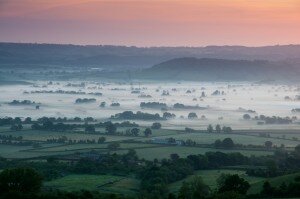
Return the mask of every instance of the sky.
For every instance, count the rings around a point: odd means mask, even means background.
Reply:
[[[5,42],[55,43],[71,44],[114,45],[139,46],[196,46],[219,45],[233,45],[258,46],[284,44],[300,44],[300,0],[0,0],[0,41]]]

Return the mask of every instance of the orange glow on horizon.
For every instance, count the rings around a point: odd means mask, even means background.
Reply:
[[[298,36],[300,32],[300,0],[294,0],[192,0],[188,1],[184,0],[107,0],[25,0],[21,1],[15,0],[1,0],[0,5],[0,23],[9,24],[9,28],[17,29],[17,24],[29,24],[36,31],[38,42],[43,40],[55,43],[55,39],[45,33],[43,29],[46,23],[53,28],[49,31],[57,31],[61,34],[56,43],[115,43],[134,45],[190,45],[227,44],[258,45],[284,43],[299,43]],[[0,35],[0,40],[12,40],[14,35],[7,32],[4,38]],[[29,37],[29,30],[24,30],[23,39],[29,41],[34,39]],[[74,34],[70,35],[71,29]]]

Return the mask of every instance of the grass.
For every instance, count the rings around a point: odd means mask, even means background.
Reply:
[[[100,188],[100,191],[103,192],[114,193],[118,193],[126,195],[130,195],[135,196],[137,192],[138,194],[140,183],[140,181],[136,179],[132,178],[126,178],[111,184],[109,184]]]
[[[76,191],[84,189],[93,191],[94,190],[104,190],[108,192],[120,191],[129,192],[134,191],[134,190],[137,186],[138,182],[136,180],[119,176],[109,175],[69,175],[64,177],[47,182],[44,183],[44,187],[47,188],[58,189],[68,191]]]
[[[255,155],[256,156],[269,155],[273,153],[272,151],[244,150],[229,150],[209,148],[190,147],[180,146],[169,146],[141,143],[129,143],[123,142],[120,149],[115,152],[120,153],[127,153],[127,149],[135,149],[139,157],[149,160],[158,159],[169,158],[171,153],[177,153],[180,157],[185,157],[191,154],[203,154],[210,151],[221,151],[226,153],[239,152],[247,156]],[[69,145],[61,144],[49,147],[44,147],[46,144],[42,144],[43,148],[34,149],[30,146],[26,147],[18,146],[0,145],[0,149],[3,148],[0,152],[0,156],[11,158],[27,158],[52,155],[60,155],[71,154],[77,152],[84,152],[94,150],[105,153],[107,152],[107,143],[102,144],[77,144]],[[246,135],[230,134],[220,134],[198,133],[186,133],[182,131],[165,129],[158,130],[153,130],[152,137],[166,138],[171,137],[182,140],[191,139],[203,144],[211,144],[217,139],[223,139],[230,136],[236,143],[251,144],[264,144],[265,140],[270,140],[276,144],[283,143],[287,146],[293,146],[299,142],[287,140],[282,140],[271,138],[265,138]],[[0,128],[1,134],[16,136],[22,136],[24,140],[32,140],[45,141],[52,138],[58,138],[65,135],[68,139],[79,140],[93,139],[97,141],[99,137],[104,136],[107,142],[119,141],[120,142],[127,140],[145,141],[151,139],[143,136],[142,129],[139,137],[119,136],[115,136],[100,134],[88,134],[76,132],[63,132],[41,131],[32,130],[27,128],[21,131],[5,131],[5,128]],[[120,128],[120,130],[124,130],[128,128]]]
[[[249,193],[256,193],[261,191],[263,185],[266,180],[269,181],[272,186],[280,186],[284,181],[287,184],[294,181],[295,177],[300,176],[300,172],[296,173],[280,176],[272,178],[269,178],[262,181],[257,182],[253,184],[252,185],[248,192]]]
[[[0,156],[7,158],[16,158],[21,157],[20,153],[22,153],[19,151],[24,150],[30,149],[33,147],[29,146],[20,146],[10,145],[6,145],[0,144]]]
[[[74,152],[84,150],[106,150],[107,148],[107,144],[103,143],[104,144],[78,144],[66,145],[62,145],[46,148],[40,148],[32,150],[32,151],[37,152],[57,152],[74,151]],[[153,144],[137,143],[121,143],[120,146],[120,148],[125,149],[138,148],[149,147],[153,147],[158,145]]]
[[[192,154],[203,154],[210,151],[221,151],[225,153],[238,152],[248,156],[255,155],[255,156],[268,155],[272,154],[274,152],[266,151],[260,151],[240,150],[227,150],[208,148],[190,147],[178,146],[163,146],[159,147],[149,148],[136,149],[137,155],[141,158],[143,158],[147,160],[154,160],[155,158],[160,159],[169,158],[171,154],[176,153],[181,157],[185,157]],[[125,153],[128,151],[120,150],[115,152],[119,153]]]
[[[219,139],[224,140],[222,139],[230,137],[235,143],[247,145],[249,144],[256,145],[264,145],[264,144],[267,140],[272,141],[275,145],[279,146],[282,144],[286,145],[284,146],[294,147],[299,144],[299,141],[287,140],[272,138],[267,138],[255,136],[248,135],[230,134],[219,134],[213,133],[215,134],[207,133],[182,133],[180,134],[175,134],[168,136],[157,136],[160,138],[167,138],[172,137],[179,140],[185,140],[190,139],[200,144],[211,144],[215,142],[215,140]]]
[[[117,193],[127,195],[132,195],[136,194],[139,190],[139,180],[133,178],[110,175],[77,175],[74,174],[50,181],[44,183],[44,188],[58,189],[68,191],[77,191],[82,189],[94,191],[95,190],[108,193]],[[207,184],[214,191],[217,187],[217,179],[222,173],[227,174],[237,174],[249,182],[251,186],[247,194],[252,194],[259,193],[261,190],[264,182],[267,180],[274,186],[279,186],[283,182],[288,183],[293,181],[295,177],[300,175],[300,173],[291,174],[268,179],[257,177],[248,176],[245,172],[240,170],[219,169],[217,170],[204,170],[196,171],[194,175],[189,176],[182,180],[169,184],[169,188],[170,192],[177,193],[181,186],[184,181],[188,182],[188,181],[192,180],[194,176],[201,176],[205,184]]]
[[[21,136],[26,140],[45,141],[48,139],[58,138],[64,136],[65,136],[69,139],[76,140],[83,140],[90,139],[90,140],[94,139],[97,141],[99,137],[105,137],[107,142],[115,141],[119,141],[131,139],[131,137],[121,136],[112,136],[101,134],[89,134],[73,132],[58,132],[48,131],[30,130],[25,130],[21,131],[15,131],[5,132],[1,134],[16,136],[15,137]]]
[[[194,173],[196,174],[189,176],[183,180],[178,181],[169,185],[169,189],[173,192],[177,193],[181,186],[184,181],[188,182],[189,181],[196,175],[201,176],[205,184],[206,184],[213,190],[217,188],[217,180],[218,178],[222,173],[227,174],[237,174],[241,177],[248,181],[251,185],[256,183],[261,182],[265,179],[264,178],[254,177],[249,176],[244,172],[246,171],[234,170],[221,169],[219,170],[201,170]]]

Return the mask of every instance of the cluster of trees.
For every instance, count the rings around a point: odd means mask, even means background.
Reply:
[[[214,142],[214,147],[217,148],[231,149],[235,147],[235,145],[232,139],[230,138],[226,138],[222,140],[218,139]]]
[[[33,94],[40,94],[44,93],[49,94],[65,94],[78,95],[76,94],[80,95],[84,95],[87,94],[91,95],[102,96],[102,93],[98,92],[91,92],[87,93],[83,91],[74,91],[58,90],[55,91],[51,90],[37,90],[35,91],[31,91],[30,93]],[[24,94],[29,94],[29,93],[28,91],[24,91]]]
[[[50,121],[46,121],[41,124],[37,123],[32,124],[31,127],[34,130],[42,130],[55,131],[59,131],[63,132],[68,130],[72,130],[76,128],[78,126],[75,124],[71,124],[57,123],[53,123],[53,122],[49,120]]]
[[[23,129],[23,128],[22,124],[13,124],[10,128],[10,130],[15,131],[19,131]]]
[[[242,112],[255,113],[257,112],[254,110],[249,109],[245,109],[241,107],[240,108],[239,106],[238,111]]]
[[[35,121],[34,122],[42,123],[47,121],[56,122],[56,123],[61,122],[96,122],[96,120],[92,117],[88,117],[81,119],[83,118],[77,117],[71,118],[63,117],[65,118],[57,117],[59,118],[51,117],[43,117],[39,118]],[[30,120],[31,122],[31,117]]]
[[[185,132],[191,133],[196,132],[196,130],[192,128],[186,127],[185,128]]]
[[[152,98],[152,96],[148,94],[142,94],[137,97],[141,98]]]
[[[232,132],[232,128],[230,127],[223,126],[221,129],[221,127],[218,123],[215,127],[215,130],[211,124],[207,127],[207,131],[210,133],[215,133],[213,132],[218,133],[223,133],[221,132],[226,133],[230,133]]]
[[[299,113],[300,112],[300,108],[294,108],[296,109],[292,109],[291,112],[295,113]]]
[[[193,112],[190,112],[188,115],[188,119],[194,119],[198,118],[197,114]]]
[[[292,119],[289,117],[279,117],[273,116],[271,117],[262,117],[262,120],[264,120],[266,124],[288,124],[292,123],[293,119]]]
[[[262,196],[266,198],[295,198],[300,196],[300,176],[294,178],[294,181],[288,183],[288,184],[284,182],[282,183],[278,186],[273,186],[267,181],[263,184],[263,188],[260,194]]]
[[[23,139],[23,137],[21,136],[16,137],[11,135],[1,135],[0,133],[0,140],[16,141],[22,141]]]
[[[14,100],[10,102],[7,104],[12,105],[34,105],[39,104],[41,103],[37,103],[33,101],[27,100],[21,100],[23,101],[19,100]]]
[[[87,139],[83,140],[85,139],[75,140],[69,139],[65,136],[62,136],[58,138],[54,138],[48,139],[45,141],[48,143],[61,143],[76,144],[76,143],[79,144],[94,144],[96,143],[101,144],[105,142],[106,140],[106,138],[102,136],[103,137],[99,137],[97,141],[94,139]]]
[[[176,117],[176,115],[172,113],[168,112],[164,112],[163,114],[163,118],[166,119],[172,119]]]
[[[18,124],[22,123],[21,118],[18,117],[14,118],[10,117],[6,117],[4,118],[0,118],[0,126],[11,125]]]
[[[216,96],[217,95],[225,95],[225,92],[224,91],[216,90],[210,95]]]
[[[217,183],[218,185],[216,190],[215,191],[211,190],[209,186],[205,184],[200,176],[194,176],[192,180],[188,182],[183,182],[183,183],[179,191],[178,198],[179,199],[199,199],[212,198],[219,199],[230,198],[234,199],[243,198],[247,191],[250,187],[250,185],[247,181],[235,174],[233,175],[227,174],[221,174],[219,178],[217,179]]]
[[[261,116],[255,116],[253,119],[256,120],[264,121],[262,122],[257,123],[260,124],[264,122],[266,124],[290,124],[297,118],[295,117],[291,117],[293,118],[288,117],[284,117],[272,116],[271,117],[263,115],[259,115]],[[248,120],[250,120],[251,118],[252,117],[248,114],[244,114],[243,117],[243,119]]]
[[[168,184],[183,179],[189,175],[193,174],[193,170],[205,169],[209,169],[218,168],[222,166],[228,166],[241,165],[249,163],[249,159],[241,154],[237,153],[226,154],[221,152],[209,152],[203,155],[190,155],[186,158],[181,158],[176,154],[172,154],[172,158],[169,160],[163,159],[160,164],[156,164],[155,161],[147,164],[140,172],[139,176],[141,180],[141,191],[145,196],[145,198],[162,198],[167,197],[168,193]],[[181,191],[183,195],[183,193],[188,194],[189,192]],[[224,187],[223,190],[228,190],[229,188]],[[189,189],[181,188],[187,190]],[[207,197],[208,195],[204,196]]]
[[[124,112],[116,114],[110,117],[113,119],[117,119],[134,120],[164,120],[163,116],[162,118],[157,112],[156,114],[144,113],[139,111],[135,113],[134,113],[131,111],[124,111]]]
[[[75,100],[75,103],[78,103],[76,104],[81,103],[89,103],[96,102],[96,99],[94,98],[78,98]]]
[[[77,128],[84,128],[85,133],[96,133],[96,127],[103,127],[106,129],[106,133],[111,134],[116,134],[117,130],[117,127],[138,127],[139,125],[135,123],[130,123],[129,121],[125,121],[121,123],[112,123],[111,121],[103,122],[92,124],[88,124],[87,122],[84,124],[73,124],[75,123],[70,124],[66,124],[61,122],[55,123],[52,119],[44,118],[40,120],[37,120],[41,122],[41,125],[37,122],[32,124],[31,128],[34,130],[43,130],[54,131],[58,131],[65,132],[63,131],[73,130]],[[86,118],[86,121],[94,121],[94,119],[92,118]]]
[[[16,136],[8,135],[0,135],[0,144],[12,145],[23,146],[30,146],[34,144],[34,142],[32,141],[24,141],[22,136],[14,137]]]
[[[194,109],[192,110],[199,109],[206,109],[203,107],[201,107],[197,105],[196,106],[192,106],[186,105],[179,103],[175,103],[173,106],[173,108],[178,109]]]
[[[133,129],[127,129],[125,133],[126,136],[139,136],[140,132],[140,129],[136,128],[131,128]],[[143,132],[143,134],[147,137],[151,135],[152,135],[152,130],[150,128],[146,128]]]
[[[151,129],[157,129],[155,130],[161,129],[162,126],[161,123],[157,122],[155,122],[151,125]]]
[[[120,103],[116,102],[113,103],[109,106],[114,107],[119,107],[120,105]]]
[[[81,118],[79,117],[70,118],[64,117],[65,118],[57,117],[59,118],[53,117],[42,117],[35,120],[31,120],[33,119],[31,117],[27,117],[23,120],[19,117],[11,118],[13,117],[6,117],[4,118],[0,118],[0,126],[10,125],[29,124],[36,124],[34,123],[42,124],[46,122],[59,123],[66,123],[68,122],[73,123],[77,123],[75,124],[71,124],[79,128],[80,127],[85,127],[83,126],[87,124],[77,124],[79,123],[97,122],[98,121],[92,117]],[[128,121],[123,121],[125,122],[117,123],[119,122],[113,123],[118,127],[138,127],[139,125],[133,122],[134,123],[132,123]],[[95,127],[104,127],[106,126],[108,122],[98,122],[99,123],[94,123]],[[72,125],[70,124],[64,124],[67,125]]]
[[[153,102],[141,102],[140,105],[141,108],[146,108],[161,109],[163,108],[167,109],[168,107],[165,103]]]
[[[104,108],[106,105],[106,101],[105,103],[104,101],[100,103],[99,107]]]

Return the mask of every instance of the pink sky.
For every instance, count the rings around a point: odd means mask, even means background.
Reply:
[[[93,44],[131,45],[142,46],[194,46],[217,45],[237,45],[256,46],[282,44],[300,44],[300,0],[194,0],[190,1],[182,0],[68,0],[0,0],[0,41],[23,42],[54,43]]]

